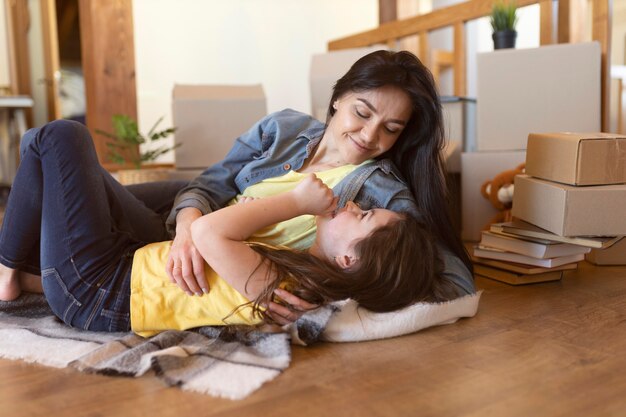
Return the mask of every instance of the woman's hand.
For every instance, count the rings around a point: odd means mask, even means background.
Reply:
[[[277,289],[273,292],[284,301],[289,306],[282,305],[271,301],[266,312],[267,315],[278,324],[283,325],[291,324],[296,321],[305,313],[311,310],[318,308],[320,306],[309,303],[283,289]]]
[[[338,198],[334,196],[332,189],[328,187],[318,178],[313,174],[309,174],[305,179],[300,182],[292,192],[295,198],[296,203],[305,214],[320,215],[330,215],[336,209]]]
[[[171,281],[176,284],[189,295],[201,295],[209,291],[204,268],[205,262],[192,241],[191,232],[191,223],[202,215],[200,211],[194,208],[186,208],[181,210],[177,216],[176,236],[171,247],[166,266],[166,272]]]

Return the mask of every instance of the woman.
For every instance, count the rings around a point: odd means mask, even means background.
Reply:
[[[203,261],[191,239],[190,224],[201,215],[220,208],[252,186],[293,171],[305,173],[351,164],[358,165],[332,188],[339,197],[339,207],[352,199],[364,209],[379,207],[408,213],[424,222],[432,231],[440,246],[445,267],[443,277],[457,285],[459,295],[474,292],[470,260],[451,223],[446,200],[446,189],[441,151],[444,145],[444,136],[441,107],[432,76],[416,57],[408,52],[376,51],[358,60],[336,84],[329,105],[326,126],[307,115],[290,110],[275,113],[265,118],[236,140],[235,145],[223,161],[209,168],[179,193],[167,223],[175,237],[166,271],[186,292],[198,294],[208,290],[201,266]],[[287,308],[271,305],[276,320],[285,323],[297,319],[297,314]],[[313,307],[283,292],[282,296],[298,311]],[[287,243],[298,248],[311,242],[305,238]],[[272,241],[278,245],[286,242]]]
[[[363,211],[352,203],[335,213],[337,200],[324,182],[333,182],[338,169],[320,171],[321,179],[310,173],[303,178],[293,175],[284,192],[223,208],[200,218],[192,226],[193,242],[211,268],[211,293],[205,296],[189,298],[166,278],[165,265],[169,241],[145,245],[138,236],[151,240],[160,237],[146,229],[133,229],[126,214],[150,214],[149,210],[140,204],[99,165],[89,133],[82,124],[62,120],[50,123],[22,140],[22,158],[8,203],[6,221],[0,234],[0,300],[16,298],[10,291],[22,286],[20,271],[41,269],[43,291],[53,312],[68,325],[94,331],[134,331],[145,336],[169,329],[182,330],[205,325],[257,323],[264,313],[260,307],[269,303],[276,288],[283,286],[312,303],[319,304],[352,297],[373,311],[390,311],[418,301],[452,296],[452,289],[434,280],[438,266],[436,248],[425,229],[411,218],[385,209]],[[304,215],[317,215],[318,233],[309,251],[280,250],[246,240],[261,228],[274,228],[277,234],[289,233],[280,223]],[[30,265],[26,262],[35,244],[41,247],[40,266]],[[391,251],[401,254],[399,261],[386,266]],[[243,310],[253,300],[252,312]]]
[[[288,175],[299,175],[331,168],[347,167],[331,186],[339,199],[340,207],[353,200],[364,209],[379,207],[408,213],[424,222],[436,237],[444,266],[442,279],[451,282],[457,289],[457,295],[474,292],[471,265],[458,237],[452,229],[447,210],[443,166],[440,153],[443,143],[441,108],[431,74],[414,55],[404,52],[377,51],[362,58],[337,82],[329,107],[327,126],[303,114],[288,110],[268,116],[239,138],[225,159],[207,170],[180,192],[168,220],[168,229],[176,234],[167,264],[167,274],[190,294],[201,294],[209,290],[204,273],[204,262],[191,237],[191,223],[202,215],[223,207],[238,196],[257,196],[272,195],[276,186]],[[123,229],[142,242],[162,241],[163,234],[153,214],[144,214],[145,208],[127,211]],[[297,318],[298,312],[315,307],[284,291],[276,291],[292,308],[270,303],[269,308],[277,322],[286,323]],[[265,242],[276,245],[287,245],[302,249],[311,245],[315,230],[315,224],[307,221],[292,225],[302,232],[286,241],[265,235]],[[118,194],[119,185],[106,183],[109,193]],[[129,196],[124,196],[120,208],[128,205]]]

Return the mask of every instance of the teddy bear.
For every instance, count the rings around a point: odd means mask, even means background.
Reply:
[[[511,211],[514,189],[514,176],[524,173],[525,164],[523,163],[513,169],[504,171],[497,175],[491,180],[486,181],[481,187],[481,193],[492,205],[498,212],[485,227],[487,230],[492,223],[507,222],[512,220]]]

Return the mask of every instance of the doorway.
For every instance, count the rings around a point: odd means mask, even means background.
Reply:
[[[12,94],[23,94],[33,97],[35,108],[28,120],[29,127],[41,126],[49,121],[61,118],[70,118],[85,123],[92,133],[100,161],[107,169],[120,169],[108,160],[105,139],[94,134],[97,129],[112,131],[111,121],[113,114],[125,114],[137,119],[136,100],[132,0],[103,1],[99,0],[4,0],[13,35],[9,46],[15,74],[12,81]]]

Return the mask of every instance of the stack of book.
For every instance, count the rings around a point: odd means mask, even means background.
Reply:
[[[592,248],[606,248],[614,243],[620,238],[572,237],[560,236],[520,220],[504,223],[498,223],[491,225],[490,230],[482,232],[482,237],[479,245],[474,248],[474,269],[476,274],[500,281],[515,285],[560,280],[564,270],[576,269],[578,264]]]

